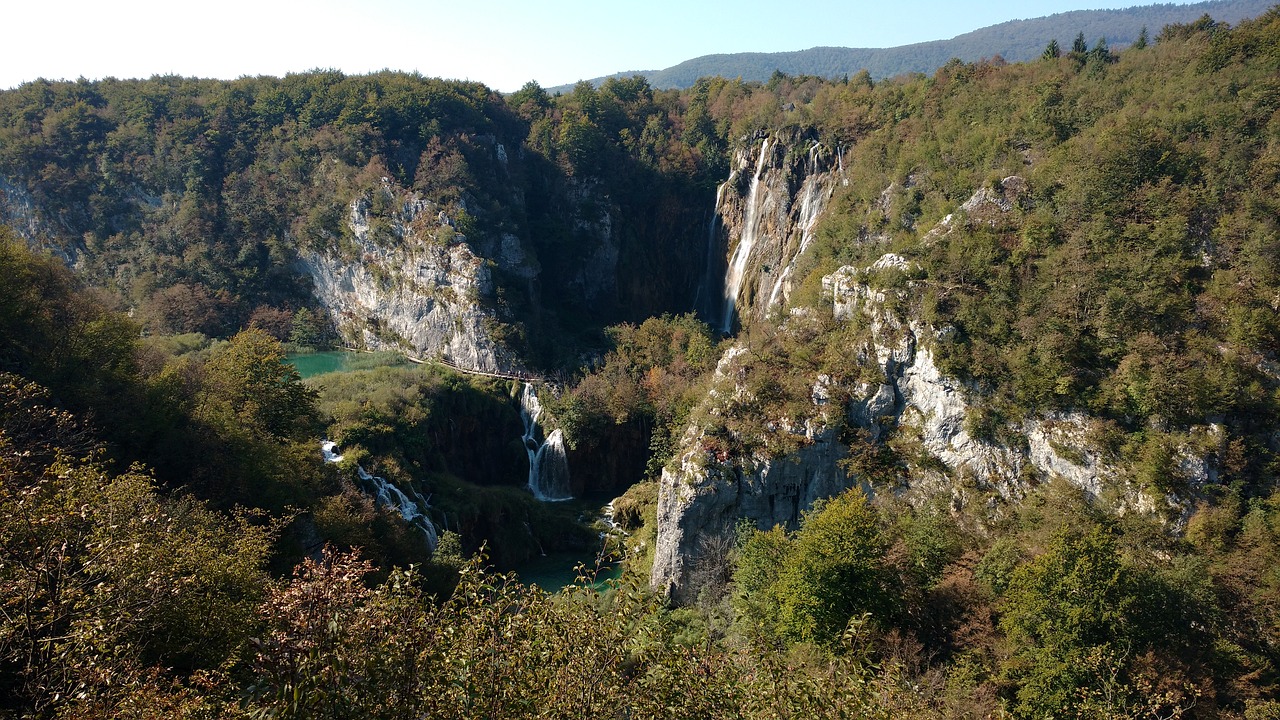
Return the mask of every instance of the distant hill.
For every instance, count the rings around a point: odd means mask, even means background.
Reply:
[[[889,48],[818,47],[793,52],[716,54],[698,57],[662,70],[620,72],[610,77],[645,76],[655,89],[690,88],[699,77],[718,76],[764,82],[777,70],[792,75],[813,75],[830,78],[867,70],[873,78],[880,79],[913,72],[931,73],[954,57],[969,62],[1000,55],[1009,62],[1027,61],[1039,56],[1049,41],[1056,38],[1065,51],[1077,34],[1082,32],[1090,46],[1104,36],[1111,47],[1119,49],[1135,41],[1145,26],[1153,39],[1165,24],[1192,22],[1207,13],[1217,21],[1231,24],[1260,15],[1277,2],[1273,0],[1213,0],[1192,4],[1158,4],[1115,10],[1079,10],[1026,20],[1013,20],[966,33],[953,38]],[[570,91],[573,85],[551,88],[551,92]],[[602,77],[590,81],[597,86],[607,78]]]

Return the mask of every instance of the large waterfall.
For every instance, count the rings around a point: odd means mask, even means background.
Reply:
[[[522,438],[529,460],[529,472],[528,487],[536,499],[544,501],[560,501],[572,499],[568,466],[563,433],[557,428],[540,444],[537,439],[538,429],[537,421],[543,412],[535,390],[531,384],[525,382],[520,397],[521,415],[524,427]]]
[[[721,330],[727,334],[732,332],[735,316],[735,306],[750,255],[755,242],[759,224],[760,186],[760,177],[768,158],[769,138],[763,141],[753,177],[749,189],[742,233],[729,264],[725,284],[723,313],[721,319]]]
[[[813,239],[813,233],[830,193],[825,177],[820,172],[819,161],[825,149],[820,143],[814,142],[809,149],[805,172],[805,178],[800,192],[801,204],[798,225],[801,232],[801,240],[798,248],[785,268],[778,277],[770,294],[766,308],[771,309],[778,303],[784,292],[790,293],[788,285],[797,261],[808,249]]]
[[[438,532],[430,518],[424,513],[429,507],[427,500],[411,488],[415,497],[411,498],[395,485],[384,478],[370,474],[362,466],[356,465],[357,475],[365,489],[374,496],[377,506],[394,508],[399,512],[406,523],[423,533],[429,550],[433,552],[438,544]],[[325,440],[322,444],[322,452],[325,462],[336,463],[343,460],[343,456],[336,453],[336,442]]]

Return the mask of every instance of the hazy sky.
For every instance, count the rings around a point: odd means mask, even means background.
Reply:
[[[661,69],[690,58],[713,53],[798,50],[816,46],[885,47],[945,38],[1010,19],[1036,17],[1069,10],[1124,7],[1147,2],[1092,0],[899,0],[895,2],[847,0],[641,0],[637,2],[508,0],[347,0],[220,0],[216,3],[181,0],[18,0],[4,4],[5,38],[0,44],[0,89],[34,79],[125,78],[167,74],[221,78],[279,74],[334,67],[352,75],[387,68],[482,82],[500,91],[512,91],[532,79],[548,87],[627,70]]]

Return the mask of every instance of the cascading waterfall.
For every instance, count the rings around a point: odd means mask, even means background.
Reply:
[[[521,415],[524,427],[522,438],[529,460],[529,471],[528,488],[538,500],[552,502],[572,499],[569,472],[564,437],[560,429],[554,430],[541,444],[537,440],[538,428],[537,421],[543,411],[533,385],[525,382],[520,397]]]
[[[628,533],[618,521],[615,517],[616,513],[613,499],[605,505],[601,512],[601,519],[606,529],[600,533],[601,542],[607,542],[610,538],[614,538],[620,541],[627,537]],[[618,545],[624,552],[626,547],[625,542],[619,542]]]
[[[750,185],[742,233],[729,264],[725,282],[724,302],[721,329],[725,334],[732,333],[736,301],[755,240],[759,221],[758,215],[760,178],[768,157],[769,138],[763,141],[753,178]]]
[[[433,552],[438,544],[438,532],[430,518],[423,512],[430,507],[428,501],[414,490],[412,499],[395,485],[384,478],[370,474],[361,466],[357,464],[356,469],[359,478],[367,491],[375,497],[375,502],[378,507],[392,507],[398,511],[407,524],[416,528],[424,534],[429,550]],[[325,440],[321,446],[323,456],[326,463],[339,463],[345,458],[336,452],[336,442]]]
[[[779,301],[783,291],[790,279],[797,261],[807,250],[813,239],[813,232],[826,203],[827,194],[824,190],[824,177],[819,171],[818,163],[824,149],[821,144],[815,142],[810,148],[806,165],[805,179],[801,191],[801,201],[798,225],[801,232],[801,239],[799,247],[785,268],[779,275],[770,294],[766,308],[771,310]]]

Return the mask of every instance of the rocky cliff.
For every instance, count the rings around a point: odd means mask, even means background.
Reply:
[[[799,450],[781,458],[753,454],[746,457],[728,458],[709,448],[707,429],[695,425],[686,430],[675,466],[664,469],[660,478],[657,517],[658,534],[651,580],[653,587],[680,604],[694,601],[701,586],[704,559],[733,534],[736,524],[743,518],[763,528],[779,525],[795,527],[802,513],[819,499],[836,495],[849,487],[851,481],[838,463],[848,452],[839,440],[839,425],[810,421],[788,430],[804,440]],[[714,404],[728,395],[746,392],[733,381],[743,349],[737,345],[726,352],[716,371],[716,387],[708,402]],[[814,404],[825,404],[821,380],[815,384]]]
[[[939,370],[936,352],[953,337],[954,329],[933,327],[910,316],[910,298],[920,290],[911,278],[916,270],[910,261],[890,252],[867,267],[842,267],[822,279],[834,320],[861,328],[860,342],[842,349],[869,371],[840,383],[823,374],[813,378],[806,417],[758,417],[760,426],[790,435],[796,449],[777,456],[757,450],[743,457],[726,456],[708,436],[708,420],[742,406],[752,384],[742,361],[749,354],[742,342],[729,349],[719,363],[714,385],[697,420],[686,431],[676,461],[662,472],[659,491],[658,534],[651,584],[680,604],[695,600],[701,585],[700,561],[744,520],[764,529],[777,525],[793,528],[813,502],[858,485],[873,493],[894,493],[914,503],[943,496],[955,511],[986,520],[1000,516],[1004,504],[1021,500],[1032,487],[1059,477],[1092,497],[1106,496],[1122,510],[1164,511],[1175,524],[1184,520],[1180,498],[1142,484],[1131,469],[1098,448],[1098,422],[1082,412],[1041,413],[987,427],[981,421],[982,393]],[[1212,454],[1221,427],[1193,427],[1186,437],[1199,439],[1175,447],[1173,469],[1180,486],[1192,490],[1217,478]],[[874,485],[849,459],[851,443],[890,445],[911,482]],[[993,222],[1013,205],[988,190],[982,190],[921,238],[928,243],[959,221]],[[815,322],[811,311],[790,316],[783,327]],[[1008,178],[1005,188],[1020,188],[1019,178]]]
[[[457,366],[489,372],[512,371],[520,365],[513,354],[491,336],[498,322],[494,311],[495,287],[488,264],[455,228],[450,218],[432,203],[385,185],[378,191],[393,209],[381,217],[372,215],[370,198],[360,197],[350,203],[346,222],[350,240],[324,250],[304,253],[300,266],[312,279],[316,298],[328,308],[347,340],[366,347],[404,351],[418,357],[436,357]],[[513,273],[537,274],[517,237],[504,236],[496,254],[499,262]]]
[[[54,254],[72,267],[76,264],[79,248],[77,243],[68,243],[66,247],[50,242],[50,236],[58,233],[50,233],[48,225],[31,195],[24,187],[0,176],[0,225],[6,225],[12,229],[31,246]]]

